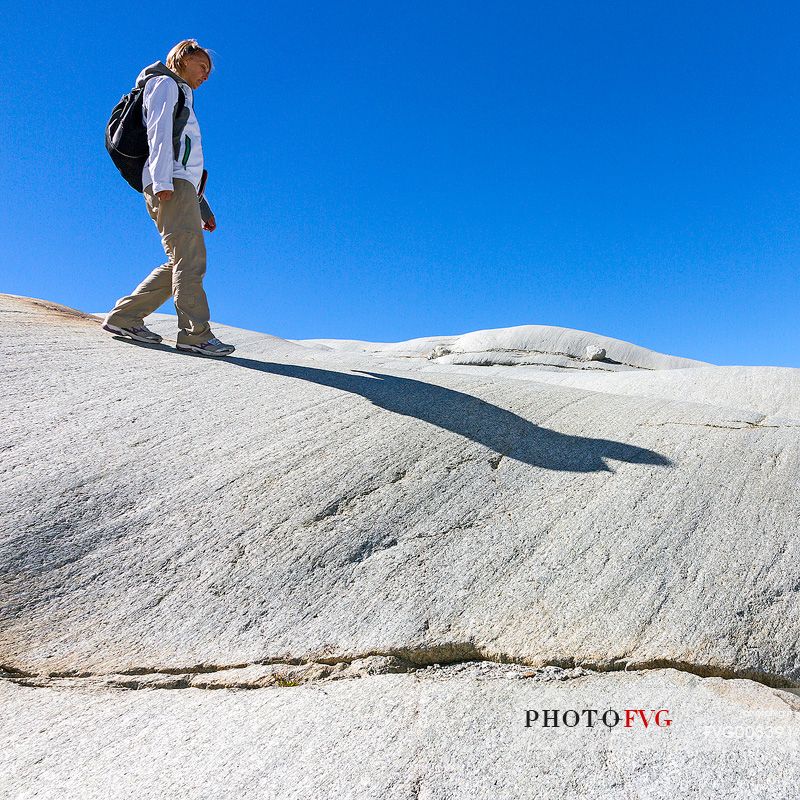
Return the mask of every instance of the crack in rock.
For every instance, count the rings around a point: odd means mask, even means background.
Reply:
[[[131,671],[98,675],[76,675],[69,677],[37,676],[12,673],[0,674],[0,678],[26,687],[67,689],[96,688],[135,690],[148,689],[239,689],[284,688],[341,680],[350,680],[377,675],[398,674],[413,674],[421,678],[440,680],[461,677],[484,679],[534,679],[538,681],[566,681],[594,673],[582,668],[567,669],[550,665],[533,668],[525,665],[484,660],[422,665],[415,665],[398,657],[373,655],[348,661],[329,663],[314,661],[297,663],[279,662],[268,664],[253,664],[228,668],[178,671],[174,670],[153,672]]]
[[[762,424],[761,422],[737,421],[739,425],[728,425],[712,423],[695,423],[679,421],[670,421],[654,423],[640,423],[640,427],[663,427],[673,425],[691,427],[731,430],[774,429],[800,427],[800,423],[796,425]]]
[[[331,502],[327,505],[319,512],[303,523],[304,527],[308,527],[333,516],[338,516],[344,514],[354,505],[364,498],[382,489],[395,484],[406,478],[407,470],[401,469],[396,471],[392,477],[388,482],[369,487],[362,490],[349,493]]]
[[[101,687],[119,689],[251,689],[298,686],[304,684],[390,674],[413,674],[427,678],[474,677],[483,678],[522,678],[540,680],[569,680],[592,674],[672,669],[704,678],[745,679],[772,688],[798,692],[799,684],[780,675],[670,659],[617,657],[602,660],[563,658],[531,663],[501,654],[491,655],[471,642],[451,642],[422,648],[401,648],[393,652],[374,652],[351,656],[324,656],[292,659],[286,658],[225,665],[197,665],[181,667],[136,667],[110,673],[64,672],[38,674],[24,671],[9,665],[0,665],[0,679],[34,688],[60,688]]]
[[[450,351],[446,354],[457,358],[461,356],[486,356],[484,364],[471,362],[473,366],[527,366],[526,362],[516,361],[505,363],[498,361],[489,361],[490,354],[501,353],[507,353],[522,357],[531,355],[554,356],[560,356],[576,362],[587,362],[584,357],[561,351],[545,351],[533,349],[522,349],[494,347],[488,350],[473,351],[457,350]],[[633,370],[656,371],[651,367],[646,367],[618,361],[606,356],[602,361],[593,363],[605,363],[628,367]],[[613,371],[597,367],[575,367],[564,365],[547,364],[545,365],[571,369],[592,369],[600,371]],[[541,362],[533,361],[530,365],[536,365]]]
[[[492,470],[497,470],[500,464],[504,457],[504,454],[499,454],[489,459],[489,463]]]

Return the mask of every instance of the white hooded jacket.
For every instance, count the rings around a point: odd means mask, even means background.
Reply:
[[[143,116],[148,138],[149,156],[143,170],[142,185],[146,187],[152,183],[154,193],[164,190],[174,190],[173,180],[177,178],[189,181],[199,191],[204,165],[200,128],[193,109],[193,92],[190,86],[161,62],[157,62],[143,70],[137,78],[137,85],[144,83],[143,102]],[[178,121],[173,119],[179,91],[184,92],[185,106]],[[211,213],[206,204],[201,201],[202,219],[207,220]],[[180,132],[180,141],[175,143],[173,135],[173,123]]]

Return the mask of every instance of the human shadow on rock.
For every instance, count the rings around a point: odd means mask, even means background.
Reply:
[[[611,440],[563,434],[540,426],[512,412],[465,393],[422,381],[373,372],[342,372],[296,365],[267,362],[230,356],[224,362],[276,375],[312,382],[362,396],[379,407],[395,413],[419,419],[483,445],[500,455],[546,469],[578,472],[611,471],[604,459],[648,465],[669,466],[673,463],[669,458],[648,449]]]

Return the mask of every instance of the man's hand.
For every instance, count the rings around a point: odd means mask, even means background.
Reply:
[[[158,198],[160,202],[164,202],[170,200],[173,194],[173,190],[163,190],[156,193]]]
[[[209,232],[215,231],[216,227],[216,221],[213,215],[203,224],[203,229]]]

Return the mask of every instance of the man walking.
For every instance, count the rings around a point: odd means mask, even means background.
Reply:
[[[234,352],[234,346],[223,343],[213,336],[210,326],[210,313],[202,281],[206,270],[206,251],[202,230],[212,231],[217,227],[214,217],[204,198],[198,196],[204,172],[200,130],[193,108],[193,92],[209,77],[212,67],[211,55],[194,40],[185,40],[172,47],[165,64],[158,62],[144,69],[137,79],[137,87],[143,86],[143,113],[150,153],[143,171],[142,185],[148,212],[159,231],[168,261],[153,271],[130,295],[120,298],[104,320],[103,329],[113,334],[148,343],[159,343],[163,338],[144,326],[144,318],[153,312],[172,295],[178,316],[177,350],[211,356],[227,356]]]

